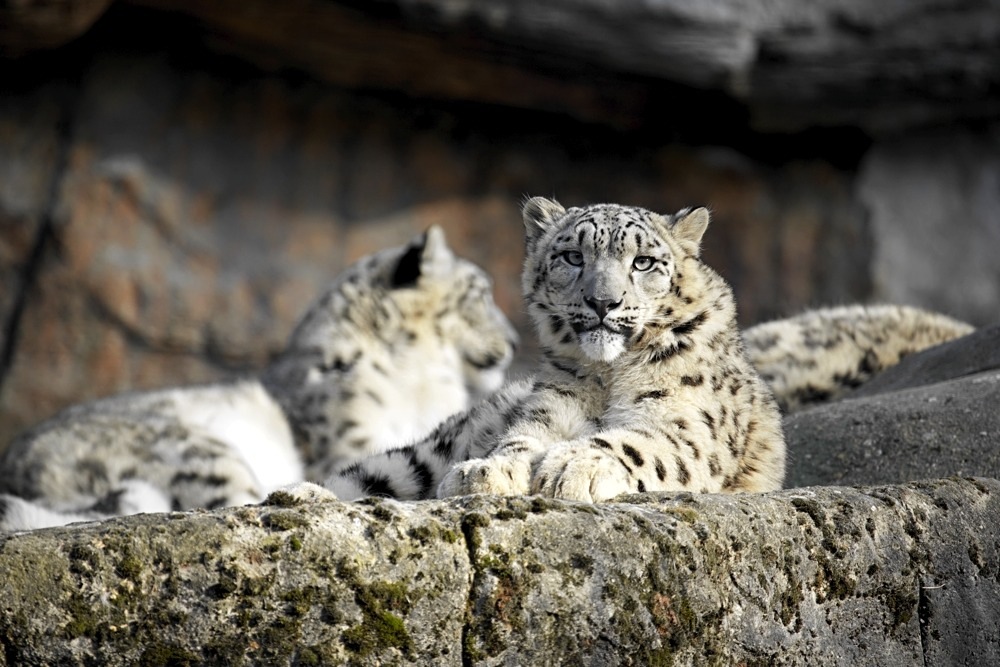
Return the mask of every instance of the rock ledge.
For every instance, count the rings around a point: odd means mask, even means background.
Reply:
[[[756,496],[632,496],[628,502],[591,506],[534,498],[467,497],[448,501],[291,504],[273,496],[270,505],[185,514],[150,515],[5,537],[0,544],[0,664],[436,664],[441,665],[564,664],[991,664],[1000,656],[1000,527],[1000,481],[956,478],[872,488],[816,487]]]

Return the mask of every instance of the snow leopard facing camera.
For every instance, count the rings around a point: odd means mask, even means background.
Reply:
[[[779,411],[769,391],[747,359],[736,323],[735,304],[730,286],[700,259],[700,242],[710,220],[704,207],[663,216],[638,207],[601,204],[566,209],[554,201],[536,197],[527,201],[523,209],[527,250],[521,282],[526,306],[538,332],[543,356],[534,379],[512,383],[468,412],[451,419],[422,441],[363,460],[326,480],[325,487],[343,500],[377,494],[409,499],[477,493],[542,495],[585,501],[604,501],[627,492],[686,490],[702,492],[770,491],[780,488],[784,476],[785,450]],[[306,498],[326,493],[311,485],[292,490]]]

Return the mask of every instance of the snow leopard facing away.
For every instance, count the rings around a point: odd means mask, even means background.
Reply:
[[[433,227],[406,247],[383,251],[355,264],[308,312],[291,336],[287,349],[264,371],[261,381],[288,414],[297,446],[305,461],[307,480],[322,480],[336,469],[365,456],[422,437],[451,415],[462,411],[502,386],[517,343],[517,333],[492,298],[492,281],[480,267],[453,254],[439,227]]]
[[[258,502],[273,489],[307,479],[321,479],[338,466],[407,438],[422,435],[478,398],[497,389],[512,358],[515,336],[512,328],[492,299],[490,282],[483,270],[451,253],[439,228],[434,227],[405,246],[385,250],[351,265],[308,310],[283,353],[264,371],[262,379],[121,395],[68,408],[13,440],[0,462],[0,530],[29,529],[127,513],[218,507]]]
[[[522,278],[524,300],[541,339],[542,359],[535,379],[513,383],[464,414],[453,417],[423,441],[362,460],[325,481],[325,490],[302,484],[289,492],[307,499],[332,493],[345,500],[373,494],[409,499],[478,493],[542,495],[586,501],[605,501],[626,492],[685,490],[704,492],[770,491],[780,488],[784,476],[785,451],[780,414],[769,390],[748,362],[736,324],[734,299],[728,283],[699,259],[699,245],[710,218],[704,207],[665,217],[640,208],[603,204],[566,209],[553,201],[535,197],[525,203],[526,256]]]
[[[883,370],[896,364],[905,356],[971,333],[975,327],[940,314],[908,306],[888,305],[853,305],[810,310],[794,317],[763,323],[746,329],[743,333],[749,359],[771,388],[781,408],[786,412],[793,412],[816,404],[838,399]]]

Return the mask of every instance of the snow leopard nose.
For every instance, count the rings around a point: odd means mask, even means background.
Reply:
[[[621,306],[622,300],[620,299],[616,301],[612,299],[596,299],[585,295],[584,301],[598,316],[602,322],[609,312]]]

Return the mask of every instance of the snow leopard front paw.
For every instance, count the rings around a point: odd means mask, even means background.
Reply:
[[[283,487],[269,494],[264,501],[265,505],[288,507],[306,503],[325,502],[338,500],[337,495],[323,486],[309,482],[301,482]]]
[[[531,473],[531,467],[528,461],[519,458],[498,456],[484,459],[472,459],[456,465],[447,473],[439,486],[437,494],[439,498],[475,494],[514,495],[523,495],[528,493]]]
[[[620,461],[588,445],[567,444],[551,450],[539,464],[532,481],[532,492],[549,497],[588,502],[598,502],[612,499],[622,494],[636,491],[636,481]]]

